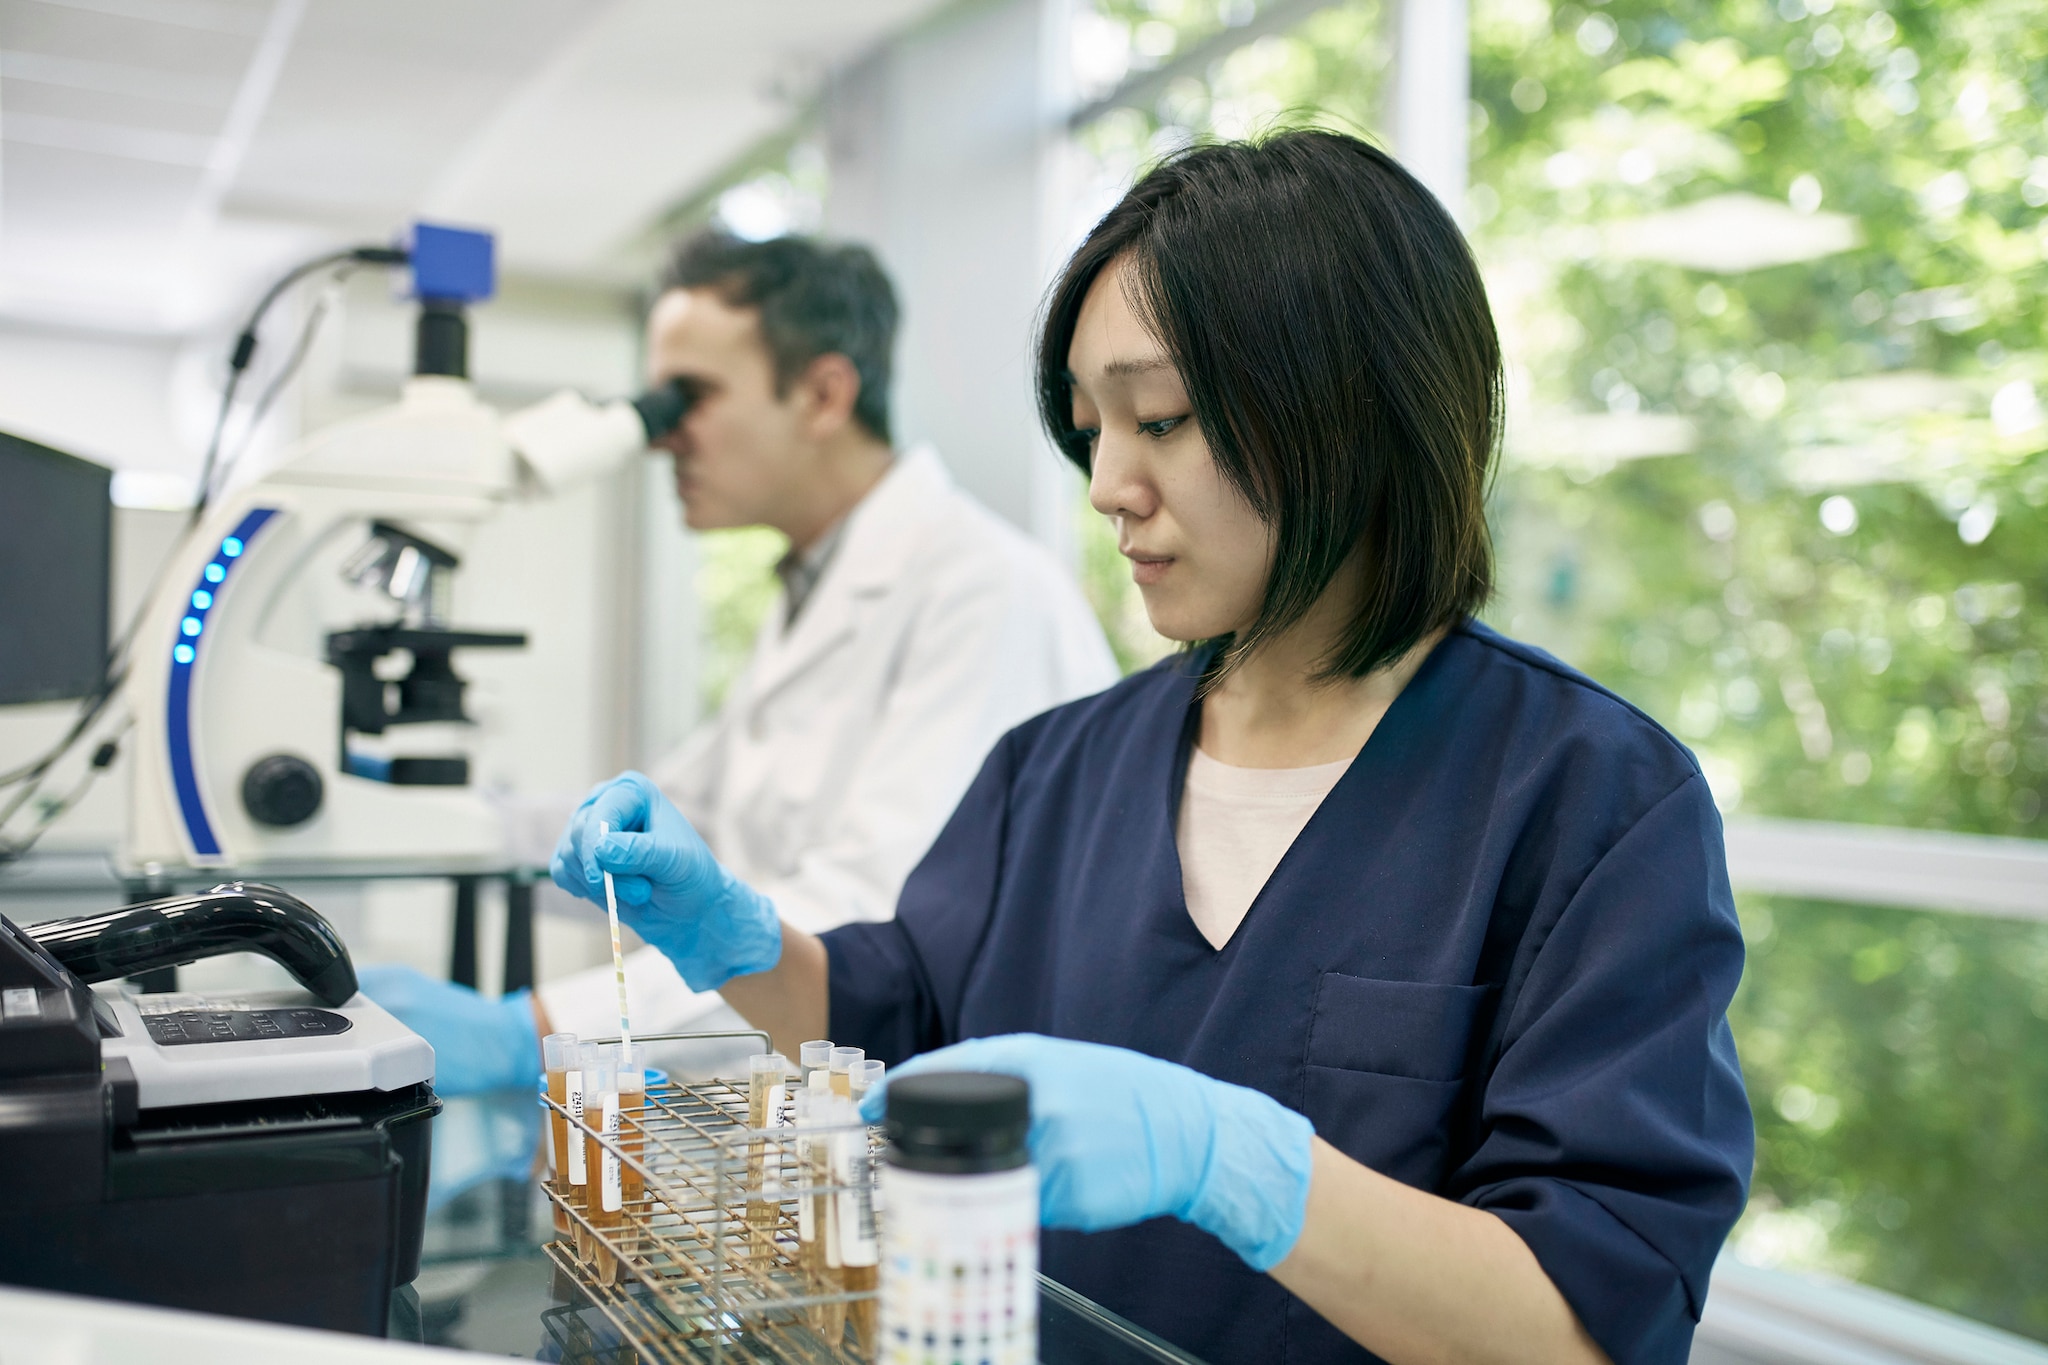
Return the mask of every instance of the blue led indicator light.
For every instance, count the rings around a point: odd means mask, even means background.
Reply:
[[[171,653],[174,664],[165,691],[165,741],[172,788],[192,854],[201,861],[218,860],[224,852],[207,807],[194,754],[193,735],[194,685],[198,640],[203,630],[203,614],[209,611],[235,560],[242,556],[250,541],[280,512],[278,508],[251,508],[234,528],[233,534],[222,537],[216,558],[200,567],[200,580],[191,591],[192,613],[183,617]]]

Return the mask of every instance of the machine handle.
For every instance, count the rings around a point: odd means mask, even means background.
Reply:
[[[324,1004],[339,1007],[358,992],[357,980],[345,946],[331,925],[315,910],[291,894],[266,884],[233,882],[194,894],[169,897],[102,913],[41,922],[24,930],[85,983],[103,981],[232,952],[256,952],[272,958]]]

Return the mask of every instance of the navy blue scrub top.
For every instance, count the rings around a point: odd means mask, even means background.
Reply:
[[[1214,950],[1188,916],[1175,838],[1176,812],[1198,713],[1190,664],[1173,660],[1021,725],[1001,741],[900,897],[897,919],[828,932],[830,1037],[892,1062],[966,1038],[1029,1031],[1132,1048],[1265,1093],[1309,1117],[1323,1140],[1397,1180],[1497,1214],[1526,1241],[1592,1336],[1615,1362],[1684,1362],[1716,1254],[1744,1204],[1753,1151],[1751,1119],[1725,1012],[1744,962],[1717,812],[1693,756],[1645,715],[1546,654],[1466,623],[1436,647],[1286,854],[1225,947]],[[1041,1248],[1045,1273],[1212,1362],[1374,1360],[1281,1286],[1193,1226],[1161,1219],[1106,1233],[1046,1232]]]

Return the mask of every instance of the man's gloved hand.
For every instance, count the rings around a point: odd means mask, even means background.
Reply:
[[[1219,1081],[1183,1066],[1124,1049],[1027,1033],[966,1041],[918,1057],[891,1072],[890,1081],[922,1071],[958,1070],[1006,1073],[1024,1078],[1031,1086],[1030,1148],[1041,1179],[1041,1221],[1047,1226],[1093,1232],[1165,1215],[1175,1216],[1217,1236],[1256,1270],[1266,1271],[1286,1257],[1301,1233],[1310,1181],[1312,1124],[1259,1091]],[[861,1110],[869,1122],[881,1121],[886,1083],[866,1096]]]
[[[533,1085],[541,1070],[538,1033],[529,991],[522,990],[498,999],[487,999],[471,988],[432,978],[407,965],[391,964],[357,968],[360,991],[431,1043],[435,1054],[435,1089],[441,1096]]]
[[[781,955],[781,925],[770,900],[736,879],[715,859],[697,832],[648,777],[629,771],[595,788],[572,817],[557,846],[549,871],[555,884],[602,907],[605,903],[602,873],[612,872],[621,920],[670,959],[692,990],[711,991],[732,978],[774,968]],[[608,825],[612,832],[600,836],[600,825]]]

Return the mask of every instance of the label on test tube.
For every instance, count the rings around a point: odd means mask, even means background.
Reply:
[[[811,1102],[807,1088],[797,1092],[793,1099],[794,1156],[797,1185],[797,1216],[799,1241],[806,1245],[814,1243],[817,1235],[813,1213],[814,1200],[804,1189],[811,1179],[810,1164],[810,1140],[803,1136]]]
[[[871,1174],[867,1137],[864,1130],[836,1133],[832,1139],[832,1181],[843,1188],[836,1196],[836,1229],[839,1245],[839,1264],[850,1267],[874,1266],[878,1263],[875,1220],[869,1194]]]
[[[601,1161],[602,1173],[601,1205],[604,1212],[617,1212],[622,1209],[621,1158],[616,1152],[607,1147],[603,1152]],[[614,1091],[603,1096],[602,1121],[602,1133],[615,1142],[621,1130],[620,1096]]]
[[[790,1126],[784,1109],[788,1085],[778,1081],[769,1088],[766,1103],[766,1127],[770,1129],[782,1129]],[[781,1184],[779,1177],[781,1154],[778,1144],[770,1144],[770,1150],[764,1165],[762,1193],[771,1198],[781,1195]]]
[[[825,1225],[824,1234],[825,1262],[829,1268],[841,1268],[844,1264],[841,1253],[841,1221],[839,1217],[839,1205],[836,1196],[826,1196],[822,1199]],[[823,1139],[819,1141],[826,1151],[828,1172],[817,1179],[820,1185],[830,1182],[829,1165],[830,1139]]]
[[[816,1201],[806,1192],[798,1201],[798,1228],[800,1242],[807,1244],[816,1242],[818,1233],[813,1208]],[[797,1159],[799,1174],[799,1190],[811,1177],[809,1170],[809,1157],[810,1139],[798,1138],[797,1143]]]
[[[567,1175],[571,1185],[587,1185],[588,1179],[585,1145],[580,1132],[570,1132],[568,1143]],[[581,1122],[584,1112],[583,1075],[581,1069],[567,1071],[565,1078],[565,1107],[572,1121]]]

